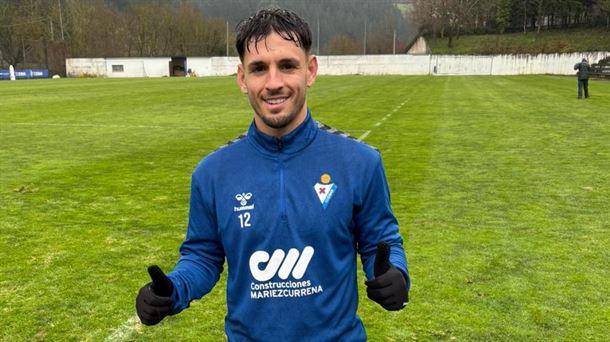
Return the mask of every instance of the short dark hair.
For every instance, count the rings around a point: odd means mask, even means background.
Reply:
[[[258,52],[257,43],[262,40],[273,32],[275,32],[285,39],[293,42],[304,50],[306,54],[310,53],[312,43],[311,32],[307,23],[294,12],[287,10],[274,8],[260,10],[252,16],[241,21],[236,27],[236,48],[242,63],[246,49],[250,52],[248,45],[251,40],[254,40],[255,46]]]

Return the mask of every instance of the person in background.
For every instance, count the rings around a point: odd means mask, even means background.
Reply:
[[[578,70],[577,72],[578,86],[578,99],[582,99],[583,91],[584,88],[584,97],[589,98],[588,84],[589,74],[591,68],[586,58],[583,58],[580,63],[575,64],[574,70]]]

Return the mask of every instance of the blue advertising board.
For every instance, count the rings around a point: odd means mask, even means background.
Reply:
[[[15,75],[16,79],[25,79],[44,78],[48,78],[48,69],[23,69],[21,70],[15,70]],[[10,79],[10,74],[9,70],[0,70],[0,79]]]

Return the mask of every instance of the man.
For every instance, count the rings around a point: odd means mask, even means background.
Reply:
[[[178,313],[209,292],[219,278],[225,259],[229,270],[227,282],[227,315],[225,319],[225,331],[229,341],[365,341],[366,335],[362,323],[356,313],[358,302],[355,253],[360,254],[365,272],[368,296],[388,310],[400,310],[407,304],[410,281],[397,223],[390,207],[389,192],[380,156],[376,150],[313,120],[306,104],[306,90],[315,83],[318,66],[316,56],[311,54],[311,33],[306,23],[293,12],[273,9],[260,11],[237,26],[236,45],[242,63],[238,66],[237,79],[241,91],[247,95],[254,112],[254,119],[246,135],[210,154],[198,165],[192,177],[189,219],[186,238],[181,247],[181,257],[173,271],[166,276],[156,265],[148,269],[153,281],[141,289],[135,302],[140,321],[148,325],[158,324],[166,315]]]
[[[575,64],[574,70],[578,70],[577,74],[578,82],[578,99],[582,99],[582,93],[584,87],[584,94],[585,98],[589,98],[588,86],[588,82],[590,67],[586,58],[583,58],[580,63]]]

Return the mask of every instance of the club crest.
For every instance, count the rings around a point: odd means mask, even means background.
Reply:
[[[314,186],[314,189],[321,203],[323,208],[326,209],[329,203],[337,188],[337,187],[334,183],[330,183],[331,179],[329,174],[323,174],[320,179],[320,183],[316,183]]]

